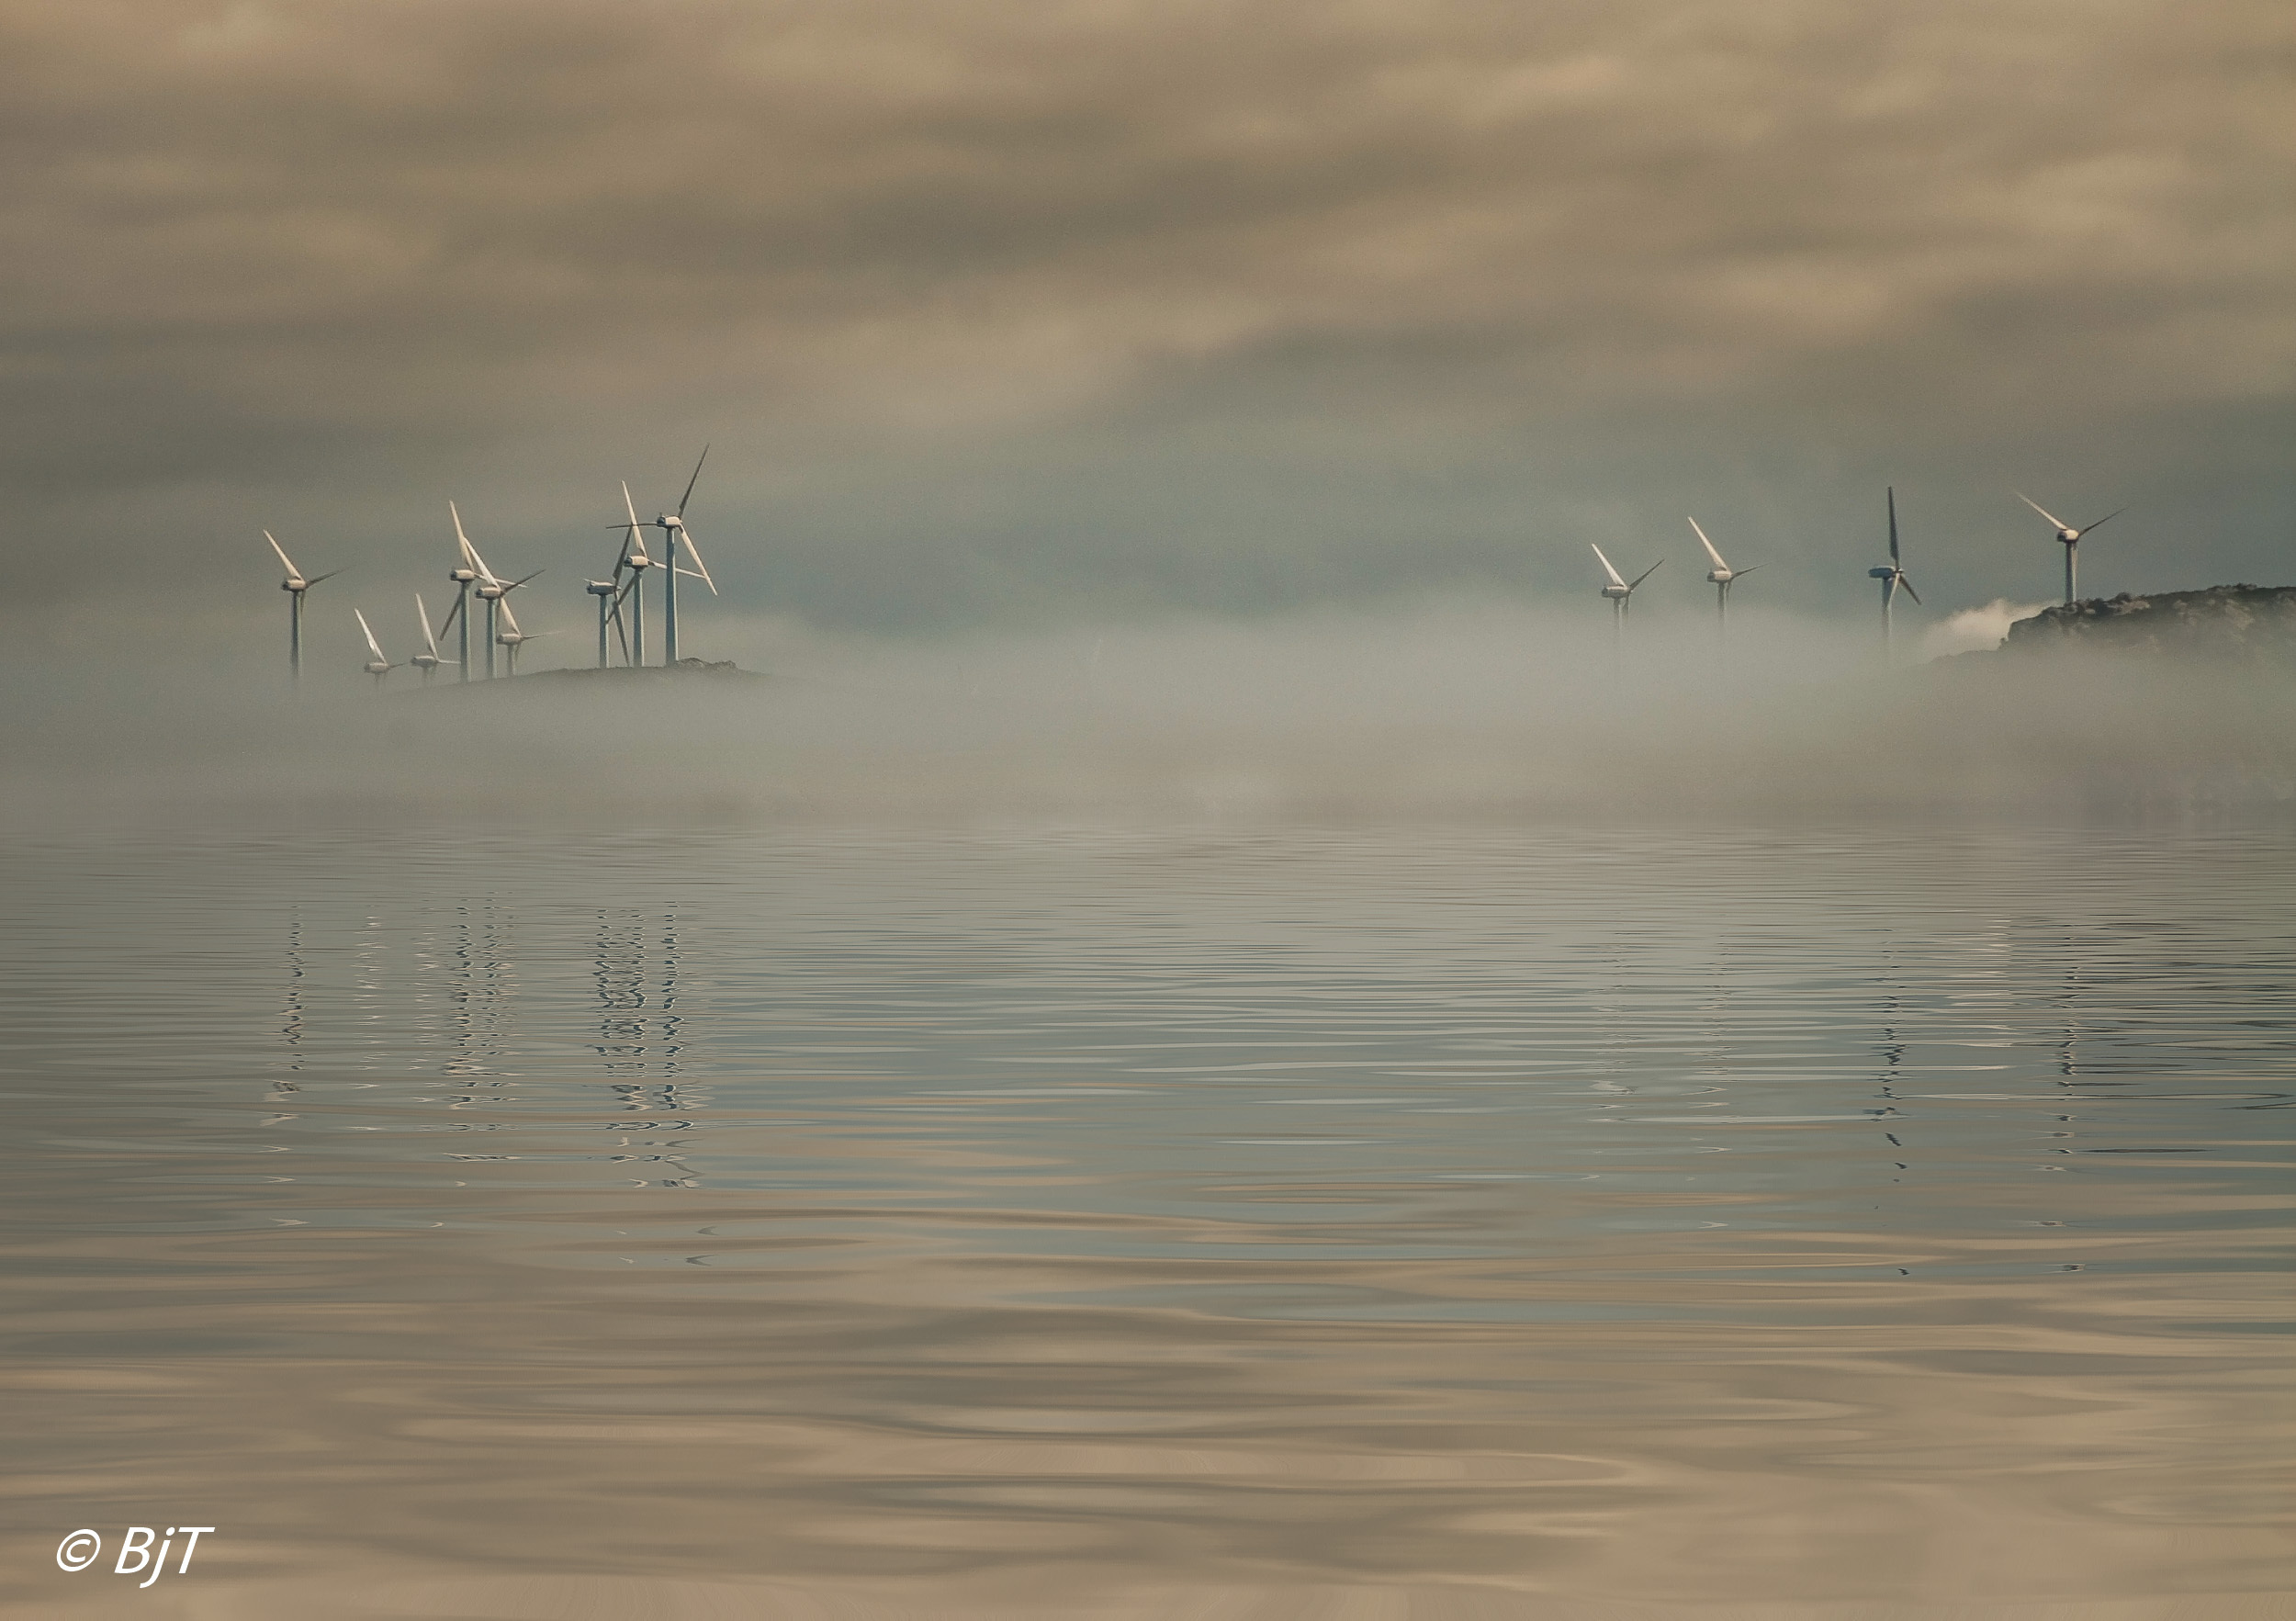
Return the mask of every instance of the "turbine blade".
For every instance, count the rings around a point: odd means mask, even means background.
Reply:
[[[307,582],[307,586],[313,586],[325,580],[335,577],[343,570],[336,569],[324,574],[310,578]]]
[[[1592,548],[1601,564],[1611,585],[1624,587],[1626,582],[1599,546],[1591,543]]]
[[[505,582],[503,588],[505,592],[522,586],[538,576],[547,569],[538,569],[516,580]]]
[[[427,616],[427,609],[421,593],[417,592],[415,596],[419,615],[428,652],[433,658],[438,657],[438,645]]]
[[[687,553],[695,566],[694,570],[680,570],[692,577],[701,579],[709,588],[715,596],[718,594],[717,589],[699,554],[690,533],[681,524],[679,534],[683,539]]]
[[[1659,562],[1653,564],[1626,587],[1629,591],[1637,587],[1661,565],[1665,559],[1661,558]]]
[[[1895,582],[1903,586],[1907,593],[1918,605],[1921,601],[1910,584],[1909,580],[1900,575],[1896,578]]]
[[[462,593],[458,593],[456,602],[438,627],[439,635],[444,635],[450,631],[463,611],[466,596]]]
[[[299,573],[280,546],[268,531],[264,531],[264,535],[280,559],[289,578],[299,577]]]
[[[483,573],[483,565],[478,562],[475,548],[469,541],[460,522],[458,510],[455,502],[450,499],[450,513],[465,566]]]
[[[1888,501],[1888,535],[1889,553],[1894,568],[1899,563],[1899,535],[1894,500],[1894,487],[1887,490]]]
[[[2078,532],[2082,535],[2086,535],[2088,532],[2125,512],[2128,508],[2123,508],[2108,514],[2086,526]]]
[[[710,447],[706,443],[697,465],[676,510],[676,514],[681,521]]]
[[[633,548],[636,556],[647,556],[642,527],[636,516],[634,503],[625,480],[621,483],[628,516],[629,539],[625,546],[625,552]]]
[[[1707,554],[1713,561],[1717,570],[1729,572],[1728,566],[1694,519],[1691,518],[1689,522]]]
[[[498,600],[499,610],[504,625],[509,632],[513,635],[522,635],[507,596]]]
[[[1758,570],[1762,565],[1757,565],[1742,569],[1733,570],[1732,583],[1746,577]]]
[[[2021,492],[2013,490],[2026,504],[2060,530],[2070,527]]]
[[[376,661],[387,663],[388,659],[362,612],[355,607],[355,614]]]

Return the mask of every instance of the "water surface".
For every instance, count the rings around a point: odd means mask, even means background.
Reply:
[[[746,829],[21,834],[6,845],[6,1322],[8,1593],[48,1614],[892,1616],[2265,1615],[2289,1594],[2286,1120],[2296,1047],[2296,849],[2283,829]],[[215,1524],[195,1570],[153,1586],[53,1566],[67,1530]]]

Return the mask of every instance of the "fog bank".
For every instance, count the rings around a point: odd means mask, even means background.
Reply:
[[[1005,819],[1788,816],[2286,811],[2296,800],[2296,675],[2285,662],[2227,670],[2156,659],[1994,654],[1885,667],[1877,636],[1753,609],[1733,614],[1726,646],[1710,620],[1632,625],[1616,648],[1604,615],[1446,602],[1383,614],[1324,613],[1255,623],[1182,622],[927,645],[843,639],[757,620],[737,632],[758,677],[615,671],[423,688],[403,669],[379,692],[347,677],[307,680],[301,695],[246,672],[129,692],[89,679],[18,707],[10,719],[7,813],[19,830],[61,817],[373,817]]]

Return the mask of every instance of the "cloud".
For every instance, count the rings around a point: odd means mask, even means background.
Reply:
[[[1700,5],[933,3],[361,5],[125,1],[15,7],[5,26],[12,271],[0,310],[0,474],[28,523],[73,522],[150,591],[222,591],[213,560],[274,518],[395,568],[432,566],[435,507],[460,493],[514,546],[568,546],[625,471],[667,480],[703,438],[721,445],[716,531],[758,541],[735,589],[833,624],[926,628],[1122,605],[1233,611],[1441,588],[1576,589],[1580,542],[1673,526],[1692,500],[1773,557],[1772,590],[1845,602],[1859,581],[1775,568],[1835,557],[1882,478],[1932,490],[1930,582],[2002,591],[1984,535],[2018,533],[1998,493],[2009,471],[2139,499],[2161,568],[2256,574],[2285,492],[2271,444],[2286,410],[2288,248],[2272,7],[1953,4],[1920,11]],[[39,572],[29,593],[87,591],[84,577]]]

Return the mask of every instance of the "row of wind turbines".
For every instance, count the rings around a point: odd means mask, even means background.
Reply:
[[[1899,530],[1893,486],[1886,492],[1888,565],[1868,569],[1868,576],[1881,582],[1883,634],[1885,650],[1892,641],[1894,627],[1894,598],[1900,589],[1918,605],[1920,602],[1902,564]],[[1661,557],[1629,582],[1597,545],[1591,546],[1606,577],[1598,593],[1613,603],[1614,646],[1621,643],[1633,591],[1665,561]],[[2122,508],[2079,528],[2066,523],[2020,492],[2011,491],[2054,528],[2054,538],[2065,546],[2065,601],[2068,605],[2077,601],[2077,545],[2084,535],[2128,509]],[[1694,516],[1687,520],[1713,566],[1704,578],[1716,587],[1717,625],[1726,635],[1728,602],[1731,585],[1761,566],[1733,570]]]
[[[585,589],[598,602],[598,668],[610,664],[610,636],[618,638],[624,663],[634,668],[647,664],[646,579],[650,570],[661,569],[661,664],[673,667],[680,660],[679,579],[699,580],[715,596],[717,589],[685,523],[685,513],[708,454],[706,445],[676,509],[640,521],[626,480],[622,483],[626,520],[605,527],[623,535],[609,578],[586,581]],[[482,680],[497,678],[496,648],[502,649],[502,675],[515,677],[518,651],[524,643],[555,631],[523,632],[509,597],[546,570],[510,579],[493,570],[466,533],[456,501],[448,502],[456,551],[447,580],[456,587],[456,601],[435,628],[422,592],[413,593],[423,649],[402,662],[418,670],[426,686],[440,668],[452,664],[464,682],[474,677],[471,642],[475,596],[484,613]],[[301,678],[305,596],[311,588],[343,571],[305,576],[270,531],[262,533],[286,570],[281,587],[290,597],[289,664],[292,677]],[[362,608],[353,608],[370,656],[364,668],[378,686],[400,663],[390,659]],[[457,657],[449,659],[441,653],[440,637],[456,635]],[[661,557],[647,550],[648,530],[660,532]]]
[[[641,668],[647,661],[644,579],[652,568],[661,568],[662,664],[673,667],[680,659],[678,580],[692,578],[718,592],[683,518],[709,452],[706,445],[675,510],[640,521],[626,480],[622,485],[626,519],[606,526],[623,536],[610,577],[584,584],[597,604],[597,665],[610,665],[610,637],[618,638],[624,664]],[[472,678],[471,635],[474,595],[486,614],[483,680],[496,678],[496,647],[503,649],[503,674],[515,676],[518,651],[524,642],[556,632],[523,633],[508,597],[545,570],[508,579],[493,571],[467,535],[455,501],[448,501],[457,553],[448,578],[457,588],[457,601],[435,630],[421,592],[414,595],[424,649],[404,661],[419,670],[426,685],[441,666],[453,664],[465,682]],[[1886,491],[1888,564],[1866,571],[1880,583],[1885,650],[1894,636],[1894,603],[1898,591],[1920,602],[1903,566],[1894,486]],[[342,571],[305,577],[275,536],[263,533],[287,571],[281,588],[290,595],[289,659],[292,675],[301,675],[304,597],[312,587]],[[1597,545],[1591,546],[1605,576],[1598,593],[1613,604],[1615,646],[1622,642],[1633,592],[1666,560],[1662,558],[1628,581]],[[2020,492],[2011,492],[2052,525],[2065,550],[2065,601],[2077,601],[2077,546],[2083,536],[2128,509],[2122,508],[2081,527],[2066,523]],[[1704,578],[1716,587],[1717,626],[1726,634],[1730,587],[1761,566],[1733,569],[1694,517],[1687,520],[1712,566]],[[364,668],[379,684],[399,664],[388,659],[363,610],[353,609],[371,655]],[[441,655],[439,636],[458,632],[456,659]],[[659,531],[664,556],[657,557],[647,549],[647,530]]]

